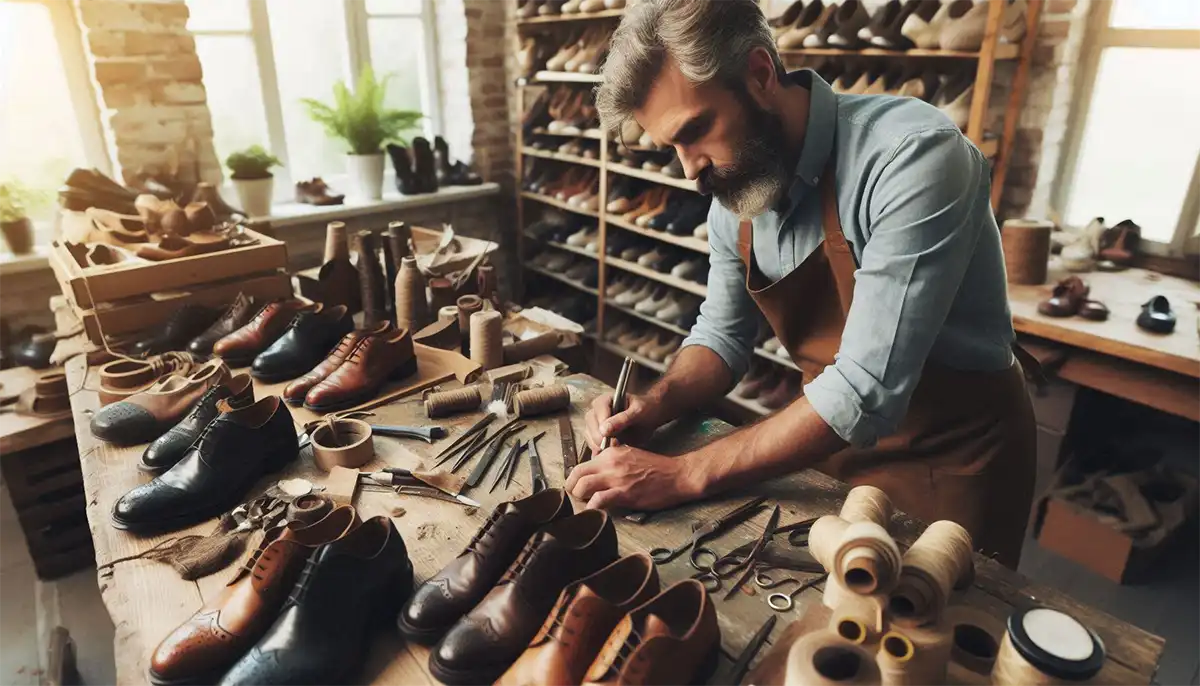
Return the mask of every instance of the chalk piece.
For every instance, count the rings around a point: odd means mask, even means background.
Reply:
[[[339,505],[352,505],[355,491],[359,478],[359,470],[334,465],[326,482],[326,495]]]

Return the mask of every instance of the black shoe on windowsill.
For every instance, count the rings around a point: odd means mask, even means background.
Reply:
[[[395,181],[397,190],[402,194],[408,195],[421,193],[414,174],[412,157],[407,147],[389,143],[386,150],[392,161],[395,172]]]

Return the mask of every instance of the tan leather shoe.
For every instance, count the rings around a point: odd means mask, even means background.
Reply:
[[[154,684],[215,683],[270,627],[301,573],[310,554],[320,546],[341,539],[361,523],[353,507],[343,506],[334,509],[322,519],[308,526],[295,522],[288,523],[277,538],[260,546],[219,596],[174,630],[161,642],[152,655],[148,675]]]
[[[100,385],[98,395],[102,407],[127,399],[150,388],[164,378],[173,374],[186,375],[201,364],[200,359],[188,353],[176,352],[168,352],[144,360],[122,359],[106,363],[99,368]]]
[[[249,366],[257,355],[268,347],[285,332],[295,315],[303,311],[314,311],[317,307],[317,303],[293,298],[266,304],[249,323],[217,341],[213,346],[213,353],[225,359],[231,367],[237,368]]]
[[[377,334],[365,336],[354,347],[341,365],[322,381],[313,387],[305,396],[305,407],[313,411],[326,412],[352,407],[370,399],[388,382],[403,379],[413,375],[417,372],[417,361],[410,332],[406,329],[388,328]]]
[[[102,440],[122,445],[130,445],[148,442],[163,434],[184,416],[209,388],[224,382],[231,376],[229,369],[219,357],[199,366],[186,376],[171,375],[145,391],[103,408],[93,416],[90,424],[93,435]]]
[[[281,395],[285,402],[294,406],[302,405],[309,390],[325,379],[342,365],[351,352],[364,337],[383,334],[392,328],[390,322],[384,322],[371,329],[359,329],[345,335],[332,352],[310,372],[288,384]]]
[[[612,631],[626,614],[659,593],[659,579],[653,562],[646,554],[635,554],[623,558],[570,586],[563,591],[542,627],[524,652],[496,683],[501,686],[552,686],[581,683],[582,679]]]
[[[693,578],[677,583],[631,612],[617,625],[600,653],[587,671],[584,684],[642,685],[706,683],[716,667],[720,641],[720,632],[714,607],[702,584]]]

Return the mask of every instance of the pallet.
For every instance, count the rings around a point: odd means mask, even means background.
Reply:
[[[77,447],[74,440],[65,440],[5,455],[0,466],[38,576],[44,579],[52,579],[94,565],[94,550],[86,513],[86,501]]]

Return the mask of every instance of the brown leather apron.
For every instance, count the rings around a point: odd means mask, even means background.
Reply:
[[[815,467],[852,485],[869,484],[885,490],[898,508],[927,522],[950,518],[970,531],[976,549],[1015,569],[1018,562],[1032,500],[1036,460],[1035,419],[1019,363],[1003,371],[960,371],[927,361],[899,430],[867,449],[846,448]],[[841,229],[836,199],[834,166],[832,158],[820,181],[824,243],[791,272],[772,284],[757,268],[753,255],[752,224],[742,221],[737,247],[747,267],[747,289],[808,383],[827,366],[833,364],[852,299],[856,263]]]

